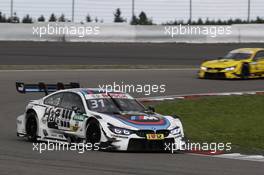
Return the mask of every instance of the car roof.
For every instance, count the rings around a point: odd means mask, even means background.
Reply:
[[[245,52],[254,53],[259,51],[264,50],[264,48],[241,48],[233,50],[230,52]]]

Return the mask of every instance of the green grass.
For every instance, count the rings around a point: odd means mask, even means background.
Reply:
[[[223,143],[232,142],[232,151],[238,151],[246,153],[264,153],[264,95],[249,95],[247,96],[237,96],[215,97],[210,97],[191,100],[169,101],[160,103],[156,105],[156,109],[159,113],[172,115],[176,114],[180,117],[184,127],[186,136],[192,141],[199,142],[221,142]]]

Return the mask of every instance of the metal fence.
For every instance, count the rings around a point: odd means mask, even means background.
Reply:
[[[31,16],[36,20],[40,15],[44,15],[47,20],[52,12],[57,16],[64,14],[68,20],[78,22],[85,21],[88,14],[90,15],[93,20],[96,19],[100,22],[110,23],[113,22],[114,17],[113,13],[117,8],[121,8],[122,15],[128,23],[130,21],[133,14],[138,15],[142,10],[152,19],[154,23],[165,23],[170,21],[181,20],[183,21],[203,19],[216,20],[220,19],[223,20],[234,19],[238,18],[244,20],[256,19],[256,17],[264,17],[264,0],[183,0],[55,0],[0,0],[0,12],[8,17],[15,14],[21,18],[27,14]]]

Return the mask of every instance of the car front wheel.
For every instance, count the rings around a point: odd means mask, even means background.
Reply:
[[[94,144],[99,143],[100,143],[101,137],[101,131],[100,126],[98,122],[99,121],[93,120],[91,120],[88,124],[86,134],[86,143],[90,143],[94,145]]]
[[[242,79],[248,79],[249,75],[250,75],[250,71],[249,64],[246,63],[242,65],[241,71],[241,75]]]

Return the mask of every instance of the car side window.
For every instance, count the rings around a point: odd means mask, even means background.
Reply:
[[[264,60],[264,51],[261,51],[257,52],[257,53],[254,59],[255,61]]]
[[[73,107],[78,107],[80,111],[80,112],[84,113],[85,111],[83,103],[81,97],[77,94],[70,92],[67,92],[63,93],[63,96],[62,101],[60,105],[60,107],[67,109],[72,110]]]
[[[61,102],[62,98],[62,93],[58,93],[50,96],[44,100],[44,104],[54,106],[59,106]]]

